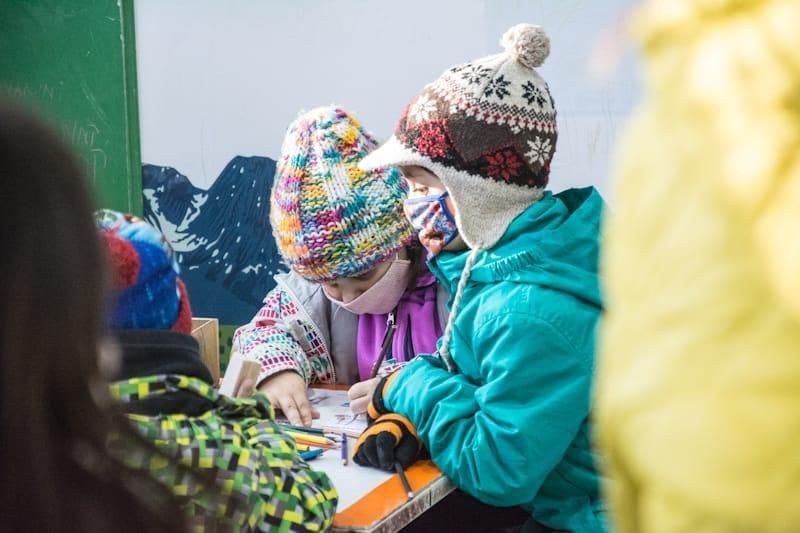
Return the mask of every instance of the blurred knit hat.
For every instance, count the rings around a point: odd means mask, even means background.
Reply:
[[[503,53],[482,58],[450,68],[413,98],[398,121],[394,134],[385,144],[362,161],[360,168],[367,170],[377,167],[412,165],[424,167],[439,177],[448,190],[458,212],[456,219],[460,234],[472,249],[491,248],[504,233],[511,221],[541,196],[547,184],[557,137],[556,109],[547,84],[535,69],[544,63],[550,51],[549,38],[539,26],[520,24],[509,29],[502,37]]]
[[[111,329],[159,329],[190,333],[192,316],[189,299],[184,283],[179,277],[179,269],[172,248],[160,232],[144,221],[132,215],[105,209],[95,212],[96,223],[105,241],[112,270],[112,278],[115,291],[115,303],[110,322]]]
[[[407,188],[398,170],[376,168],[368,172],[358,169],[358,162],[377,146],[377,142],[367,133],[353,116],[339,108],[329,106],[316,108],[301,115],[289,126],[282,148],[271,196],[270,220],[277,245],[286,263],[300,275],[311,281],[326,281],[360,274],[391,257],[414,238],[413,230],[403,213],[402,206],[407,194]]]

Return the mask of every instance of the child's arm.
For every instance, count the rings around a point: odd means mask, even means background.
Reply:
[[[457,486],[489,504],[507,506],[530,502],[544,480],[560,461],[588,414],[593,354],[581,353],[550,324],[534,317],[509,314],[486,322],[473,337],[473,347],[479,355],[483,385],[477,385],[462,374],[452,374],[442,367],[440,361],[425,357],[406,366],[392,384],[385,399],[386,406],[392,411],[408,417],[416,426],[434,461]]]
[[[314,336],[314,326],[309,324],[303,325],[310,320],[299,312],[300,303],[293,301],[289,294],[278,285],[265,298],[264,304],[250,323],[238,328],[234,334],[232,350],[249,359],[259,361],[261,368],[257,385],[276,373],[288,370],[296,372],[309,385],[314,382],[329,382],[331,376],[325,354],[314,353],[310,359],[297,335],[303,333],[308,336]],[[306,339],[311,345],[324,348],[324,340],[320,339]]]

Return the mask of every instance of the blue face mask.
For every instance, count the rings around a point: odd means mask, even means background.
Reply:
[[[458,235],[458,230],[455,219],[447,205],[448,192],[446,191],[438,195],[431,195],[405,200],[404,205],[404,212],[418,235],[420,242],[432,255],[436,255]]]

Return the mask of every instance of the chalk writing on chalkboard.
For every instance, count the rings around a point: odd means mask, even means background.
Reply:
[[[105,151],[97,145],[98,141],[101,136],[101,129],[93,122],[83,122],[76,120],[61,122],[61,131],[63,139],[82,149],[81,154],[90,176],[94,182],[97,178],[108,165],[108,157]]]
[[[78,154],[83,161],[90,179],[94,183],[108,166],[108,156],[105,150],[101,147],[102,129],[93,121],[73,119],[58,121],[56,126],[64,141],[70,144],[78,149]],[[59,100],[56,88],[51,84],[44,82],[33,86],[27,83],[6,83],[0,83],[0,95],[18,100],[42,99],[52,102]]]
[[[42,98],[51,101],[55,101],[55,88],[46,82],[43,82],[38,85],[33,87],[26,83],[25,84],[19,83],[0,82],[0,95],[7,97],[19,99],[27,99],[33,97]]]

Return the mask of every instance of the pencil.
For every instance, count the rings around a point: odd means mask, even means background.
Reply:
[[[295,439],[296,445],[302,445],[315,448],[330,449],[334,448],[335,446],[325,444],[321,444],[314,442],[310,441],[306,441],[302,439]]]
[[[343,432],[342,436],[341,455],[343,465],[347,465],[349,460],[348,449],[347,436]]]
[[[324,433],[322,429],[310,427],[301,426],[297,426],[289,424],[278,424],[286,431],[291,431],[310,434],[320,436],[324,436]]]
[[[316,450],[305,451],[307,452],[302,452],[299,454],[302,459],[308,461],[312,460],[316,458],[323,453],[324,449],[314,449]]]
[[[326,447],[331,447],[337,444],[333,441],[324,437],[319,436],[295,431],[293,430],[286,430],[285,432],[289,435],[293,437],[297,441],[302,441],[305,443],[310,443],[320,445]]]
[[[405,472],[402,466],[399,462],[395,462],[395,469],[400,479],[408,498],[410,499],[414,497],[413,491],[405,474]]]

